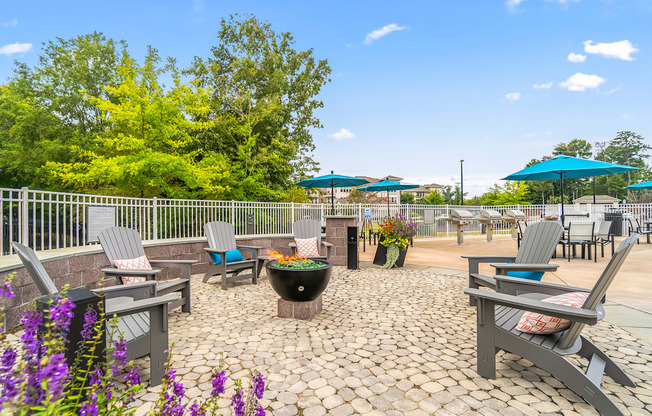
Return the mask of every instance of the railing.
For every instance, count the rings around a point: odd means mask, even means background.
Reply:
[[[502,213],[508,209],[519,209],[525,213],[529,222],[538,222],[548,215],[560,215],[560,205],[523,205],[482,207],[478,206],[443,206],[384,204],[337,204],[333,213],[330,204],[310,204],[140,198],[78,194],[31,190],[27,188],[15,189],[0,188],[0,213],[2,217],[2,226],[0,230],[0,255],[12,254],[10,241],[17,241],[28,245],[37,250],[45,250],[90,245],[88,208],[93,206],[114,207],[117,225],[136,229],[144,240],[151,240],[202,237],[204,224],[210,221],[219,220],[233,223],[237,235],[262,235],[291,234],[293,222],[300,219],[312,219],[323,221],[326,215],[356,215],[361,223],[367,219],[366,225],[380,222],[389,214],[400,213],[417,222],[420,237],[432,237],[453,235],[456,228],[445,220],[451,207],[469,210],[476,218],[481,209],[494,209]],[[603,219],[605,211],[612,207],[601,205],[565,205],[567,221],[594,221]],[[619,210],[628,211],[627,215],[645,219],[652,217],[652,204],[627,204],[618,206]],[[476,221],[464,229],[466,233],[480,233],[483,227]],[[494,229],[494,233],[509,233],[509,224],[501,222]]]

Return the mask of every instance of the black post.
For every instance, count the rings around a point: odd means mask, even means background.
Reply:
[[[595,206],[596,202],[596,178],[597,177],[593,176],[593,203]]]
[[[390,210],[389,193],[389,187],[386,188],[387,198],[388,213],[388,217],[387,215],[388,219],[390,215]]]
[[[463,165],[464,159],[460,160],[460,171],[461,175],[460,188],[460,205],[464,206],[463,193]]]
[[[565,226],[564,204],[564,198],[563,177],[563,173],[560,173],[561,185],[561,216],[562,226]]]

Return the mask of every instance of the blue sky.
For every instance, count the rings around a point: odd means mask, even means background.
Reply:
[[[622,0],[392,1],[146,1],[79,2],[61,1],[3,2],[0,6],[0,81],[10,77],[14,58],[34,64],[42,42],[58,37],[67,38],[99,30],[110,38],[127,40],[132,54],[143,57],[147,44],[158,48],[162,56],[174,56],[181,67],[188,65],[194,55],[207,56],[215,42],[220,18],[233,13],[251,13],[271,23],[276,31],[289,31],[295,36],[297,49],[313,48],[315,57],[328,60],[333,70],[332,82],[322,90],[323,107],[317,114],[325,128],[314,131],[315,159],[321,163],[322,173],[333,170],[341,174],[379,176],[394,174],[412,182],[452,184],[459,180],[459,159],[465,159],[465,191],[478,195],[502,177],[521,169],[531,158],[550,154],[555,144],[578,137],[593,142],[611,139],[620,130],[631,130],[652,139],[652,27],[652,0]]]

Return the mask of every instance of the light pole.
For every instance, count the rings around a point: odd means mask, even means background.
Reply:
[[[460,160],[460,171],[461,175],[460,190],[460,205],[464,205],[463,194],[463,165],[464,159]]]

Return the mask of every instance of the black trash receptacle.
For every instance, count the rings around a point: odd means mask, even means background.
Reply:
[[[347,268],[351,270],[357,270],[359,267],[358,242],[358,226],[351,226],[347,228]]]
[[[617,210],[613,210],[605,212],[604,217],[605,221],[612,221],[611,230],[611,234],[615,236],[624,236],[623,223],[623,211]]]

